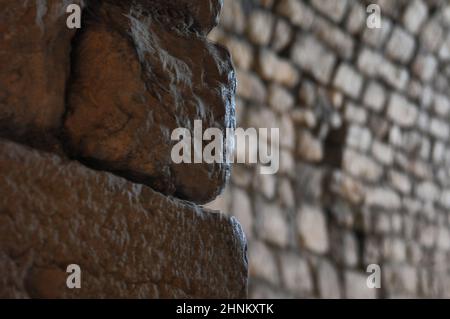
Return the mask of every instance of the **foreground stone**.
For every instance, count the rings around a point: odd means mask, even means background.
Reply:
[[[234,114],[235,76],[229,53],[220,47],[211,43],[203,36],[191,31],[197,20],[202,22],[204,32],[215,24],[203,21],[208,11],[212,20],[216,20],[220,5],[216,3],[213,10],[200,11],[207,1],[193,1],[185,11],[166,1],[139,1],[130,3],[109,1],[101,4],[90,4],[84,17],[85,26],[75,42],[74,46],[72,78],[68,96],[68,111],[65,125],[66,131],[66,141],[72,155],[98,168],[114,172],[130,180],[148,185],[161,192],[198,203],[210,202],[221,192],[229,174],[229,164],[175,164],[171,157],[172,146],[177,142],[171,140],[171,132],[178,127],[187,128],[193,134],[194,120],[202,120],[204,127],[217,128],[223,131],[228,127],[234,127]],[[188,12],[198,12],[193,17]],[[213,4],[205,4],[208,8]]]
[[[246,242],[240,226],[236,220],[201,208],[183,201],[165,197],[144,186],[131,183],[109,173],[94,171],[74,162],[69,161],[16,144],[0,140],[0,280],[0,298],[28,297],[45,298],[133,298],[173,298],[177,297],[210,298],[246,298],[247,271]],[[70,290],[66,286],[66,267],[70,264],[79,264],[82,271],[82,288]]]
[[[205,203],[214,199],[222,190],[229,175],[230,166],[226,164],[174,164],[171,158],[171,150],[176,141],[171,141],[171,131],[181,126],[192,131],[194,120],[202,120],[204,127],[213,127],[222,130],[234,126],[234,98],[236,87],[235,75],[228,51],[208,41],[205,37],[217,23],[222,4],[221,0],[172,1],[158,0],[142,0],[68,1],[58,0],[20,1],[0,0],[0,111],[0,136],[42,149],[68,154],[97,169],[113,172],[134,182],[145,184],[162,193],[198,203]],[[82,15],[82,29],[68,29],[66,9],[69,3],[84,4]]]

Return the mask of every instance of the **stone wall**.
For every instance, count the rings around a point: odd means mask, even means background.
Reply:
[[[450,88],[450,6],[446,0],[380,0],[376,1],[333,0],[226,0],[219,27],[209,37],[223,44],[231,51],[238,78],[237,125],[241,127],[280,127],[281,167],[277,175],[260,175],[254,165],[234,165],[231,183],[222,197],[210,204],[236,215],[243,225],[249,241],[250,297],[379,297],[450,297]],[[366,8],[373,2],[381,7],[382,25],[380,29],[368,29]],[[368,264],[381,265],[381,289],[369,289],[366,284]]]
[[[230,169],[228,164],[176,164],[171,159],[171,131],[183,126],[192,132],[195,119],[222,131],[234,125],[235,74],[228,51],[207,40],[206,36],[217,23],[222,4],[220,0],[133,0],[92,0],[87,1],[43,0],[22,1],[0,0],[0,290],[0,298],[243,298],[247,295],[247,261],[245,237],[237,220],[202,208],[197,205],[214,199],[225,185]],[[69,3],[78,6],[82,22],[79,29],[71,29],[67,23]],[[80,279],[78,288],[69,285],[72,274]],[[78,266],[81,273],[73,273],[72,266]]]

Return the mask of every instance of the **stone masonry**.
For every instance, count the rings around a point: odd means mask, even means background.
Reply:
[[[238,79],[236,114],[238,127],[280,127],[281,169],[276,175],[260,175],[256,166],[234,165],[230,186],[223,195],[210,205],[228,211],[241,221],[249,241],[250,297],[365,298],[426,297],[450,297],[450,28],[450,4],[444,0],[251,0],[225,0],[219,27],[209,37],[225,46],[231,51]],[[367,28],[367,6],[373,3],[380,5],[382,22],[380,30]],[[381,268],[381,289],[368,289],[366,267],[377,263]]]
[[[171,131],[181,126],[192,132],[196,119],[223,132],[235,126],[235,73],[228,51],[205,37],[218,24],[222,0],[75,0],[32,0],[26,1],[0,0],[0,278],[0,298],[247,298],[247,254],[246,239],[238,220],[198,206],[213,199],[223,190],[230,173],[229,163],[176,164],[171,159]],[[81,15],[81,29],[71,29],[67,23],[69,5],[76,5]],[[69,274],[80,278],[80,287],[71,287]],[[71,273],[72,266],[79,266],[80,273]]]

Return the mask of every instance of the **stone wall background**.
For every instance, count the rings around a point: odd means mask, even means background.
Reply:
[[[225,45],[232,53],[238,80],[237,127],[279,127],[281,131],[281,168],[277,175],[258,175],[256,166],[234,165],[231,182],[224,194],[208,206],[221,209],[237,217],[244,227],[249,243],[249,262],[250,272],[249,297],[322,297],[329,298],[379,297],[450,297],[450,151],[449,144],[450,6],[448,1],[402,0],[359,1],[350,0],[224,0],[221,24],[209,37]],[[382,29],[366,28],[366,5],[377,3],[382,9]],[[373,262],[381,266],[382,289],[368,289],[366,267]]]

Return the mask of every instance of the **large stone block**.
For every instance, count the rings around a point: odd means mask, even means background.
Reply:
[[[241,228],[236,220],[211,211],[207,211],[193,204],[164,196],[143,185],[134,184],[109,173],[95,171],[74,162],[9,142],[0,141],[0,260],[0,297],[81,298],[159,298],[191,297],[212,298],[246,298],[247,272],[246,241]],[[81,268],[81,289],[70,290],[66,286],[66,267],[70,264],[78,264]]]
[[[172,146],[177,142],[170,139],[173,130],[180,127],[188,129],[194,137],[194,120],[201,120],[204,128],[218,128],[224,132],[226,127],[234,127],[234,115],[235,75],[229,53],[224,49],[207,41],[204,37],[191,31],[195,26],[196,17],[189,14],[189,10],[178,10],[177,2],[153,1],[150,5],[142,6],[133,2],[107,1],[99,3],[91,3],[83,19],[84,25],[74,44],[71,81],[68,90],[68,110],[65,123],[67,145],[71,155],[97,168],[114,172],[136,182],[146,184],[163,193],[199,203],[211,201],[220,193],[229,174],[229,164],[222,163],[175,164],[171,157]],[[200,2],[194,1],[193,6]]]

